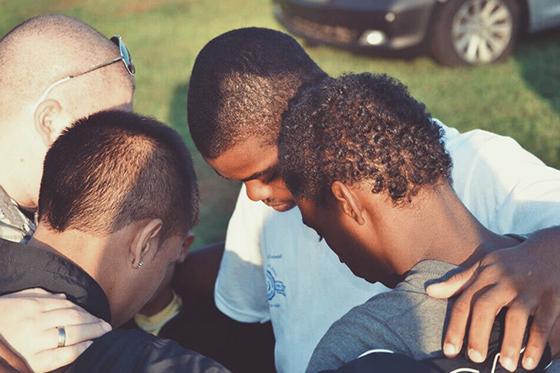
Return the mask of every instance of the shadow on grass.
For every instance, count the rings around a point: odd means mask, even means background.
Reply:
[[[514,59],[519,66],[522,77],[529,87],[547,102],[555,112],[560,113],[560,27],[550,30],[522,37],[514,53]]]
[[[206,163],[196,148],[188,131],[186,117],[186,110],[188,83],[182,83],[175,87],[173,98],[170,104],[170,118],[168,118],[168,123],[181,133],[191,151],[198,178],[201,202],[200,203],[200,219],[199,224],[195,228],[196,239],[193,248],[197,248],[215,242],[224,240],[228,221],[233,211],[237,195],[239,191],[240,185],[236,183],[227,181],[219,177]]]
[[[558,116],[557,124],[560,120],[560,27],[529,35],[524,35],[519,42],[513,56],[523,80],[529,88],[541,98]],[[530,130],[526,135],[527,144],[533,148],[542,150],[542,156],[554,167],[560,167],[560,145],[555,127],[544,128],[528,123]]]

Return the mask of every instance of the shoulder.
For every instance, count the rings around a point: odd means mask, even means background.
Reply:
[[[397,313],[402,316],[409,312],[409,308],[401,309],[403,294],[396,294],[395,290],[386,293],[377,295],[365,303],[355,307],[332,325],[320,341],[314,351],[308,367],[308,372],[316,372],[328,369],[335,369],[352,360],[357,358],[363,353],[372,349],[386,349],[408,355],[413,355],[405,343],[401,338],[393,324]]]
[[[414,358],[426,358],[440,353],[440,345],[448,302],[431,298],[423,292],[397,289],[389,292],[377,295],[362,305],[355,307],[333,324],[317,346],[309,365],[309,372],[336,368],[358,357],[365,352],[375,349],[387,349]]]
[[[101,372],[105,373],[129,371],[140,372],[158,372],[173,369],[174,371],[205,372],[219,373],[228,371],[217,363],[197,353],[184,349],[174,341],[158,338],[138,330],[123,330],[119,329],[108,333],[94,342],[71,366],[68,372]]]
[[[444,132],[444,140],[445,146],[453,160],[455,164],[462,166],[476,163],[482,161],[499,163],[504,161],[510,164],[515,164],[516,161],[528,162],[543,165],[543,162],[534,155],[525,149],[512,137],[500,135],[495,133],[480,129],[472,130],[462,133],[454,128],[448,127],[440,122],[437,122],[442,128]]]

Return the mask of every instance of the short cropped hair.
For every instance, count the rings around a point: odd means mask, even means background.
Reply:
[[[38,100],[41,94],[49,85],[66,76],[79,73],[119,55],[118,47],[107,38],[92,27],[77,19],[65,15],[49,14],[30,18],[15,27],[0,39],[0,100],[0,112],[4,114],[19,110],[30,101]],[[89,94],[92,101],[103,101],[107,89],[118,89],[134,90],[134,78],[123,68],[105,68],[97,70],[88,77],[96,76],[93,83],[82,85],[80,94]],[[86,76],[79,79],[81,84],[88,83]],[[83,108],[86,104],[82,102],[78,105]]]
[[[198,149],[205,158],[214,159],[235,145],[257,135],[265,144],[276,145],[282,116],[289,102],[303,83],[326,77],[326,73],[322,71],[293,38],[281,32],[262,28],[245,28],[228,32],[213,39],[201,50],[196,59],[190,79],[188,93],[188,122],[192,138]]]
[[[439,125],[435,123],[423,104],[414,99],[403,84],[386,75],[362,73],[345,75],[337,79],[330,78],[303,90],[293,101],[285,114],[279,140],[281,172],[290,190],[297,199],[303,197],[319,202],[325,202],[334,181],[352,184],[365,181],[369,183],[372,193],[387,193],[395,205],[406,204],[422,187],[450,181],[451,161],[442,141],[443,131]]]
[[[172,233],[186,233],[198,219],[198,192],[195,172],[190,154],[180,135],[173,129],[150,118],[123,111],[104,111],[78,121],[64,132],[54,143],[46,155],[39,199],[39,221],[48,224],[49,228],[59,232],[72,229],[99,234],[110,234],[136,221],[160,218],[163,222],[162,237]]]

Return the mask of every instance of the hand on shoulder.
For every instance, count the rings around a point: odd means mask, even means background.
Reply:
[[[484,359],[487,353],[490,331],[496,315],[502,307],[508,307],[504,339],[502,344],[500,363],[511,371],[518,365],[524,337],[530,317],[534,317],[529,327],[529,338],[522,356],[523,368],[532,369],[539,362],[547,343],[551,345],[553,356],[559,356],[560,350],[560,226],[542,230],[531,235],[528,240],[514,247],[493,252],[466,270],[457,274],[445,282],[428,287],[427,291],[432,296],[439,298],[447,298],[458,294],[453,306],[449,323],[444,341],[444,353],[450,357],[456,355],[461,349],[464,338],[468,333],[468,345],[469,357],[474,361]],[[467,326],[470,319],[470,326],[467,332]]]
[[[64,294],[52,294],[42,289],[30,289],[0,297],[0,308],[2,316],[0,320],[0,335],[25,361],[33,371],[40,372],[51,371],[70,364],[84,351],[90,346],[92,340],[101,336],[112,329],[109,324],[90,314],[82,308],[67,300]],[[59,327],[64,327],[65,333],[64,347],[58,347],[60,342]],[[6,361],[11,364],[10,360]]]

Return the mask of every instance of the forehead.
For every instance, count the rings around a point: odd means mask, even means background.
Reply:
[[[268,170],[278,164],[278,151],[277,146],[264,143],[261,139],[254,137],[237,144],[214,159],[207,159],[207,161],[214,169],[218,173],[225,178],[233,180],[244,180],[258,173]]]

